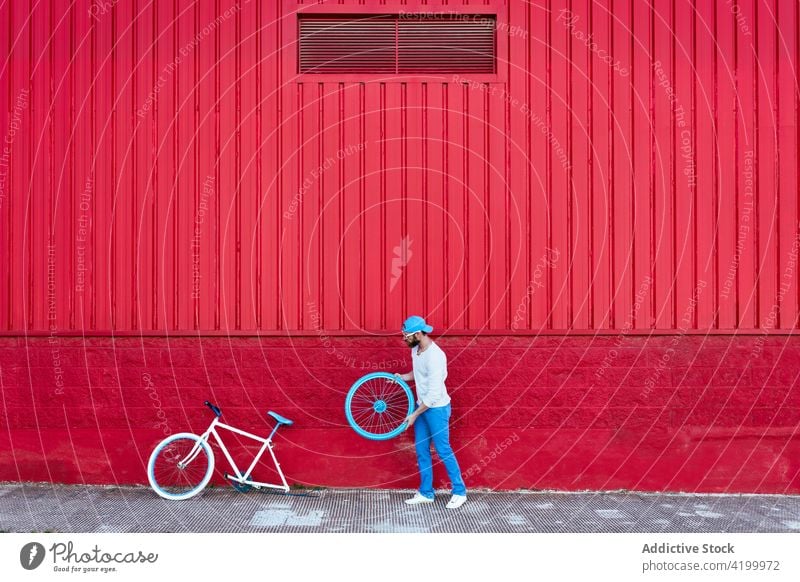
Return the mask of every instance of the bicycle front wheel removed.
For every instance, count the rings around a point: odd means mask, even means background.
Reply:
[[[214,466],[214,456],[208,444],[198,436],[190,433],[179,433],[166,438],[157,445],[151,454],[148,466],[148,478],[151,486],[158,495],[168,500],[184,500],[198,494],[208,483],[212,475]]]
[[[376,372],[364,376],[358,379],[349,390],[345,404],[345,412],[349,425],[362,437],[373,440],[386,440],[398,436],[406,429],[405,418],[413,412],[414,399],[410,387],[402,380],[389,373],[383,372]]]

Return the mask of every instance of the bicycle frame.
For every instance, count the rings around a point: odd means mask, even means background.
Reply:
[[[199,438],[207,443],[212,434],[236,475],[235,476],[226,474],[227,479],[258,488],[264,487],[282,490],[286,492],[290,490],[273,450],[272,437],[280,425],[276,425],[268,438],[263,438],[226,424],[219,421],[219,417],[215,417],[208,429]],[[243,474],[229,453],[216,429],[223,428],[255,441],[263,443],[261,448],[245,473]],[[281,479],[282,485],[254,481],[248,478],[256,465],[266,450],[268,450],[278,473]],[[193,460],[200,451],[200,446],[197,442],[185,459],[178,464],[184,466]]]

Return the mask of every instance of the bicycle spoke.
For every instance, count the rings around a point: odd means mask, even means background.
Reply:
[[[365,410],[372,410],[373,408],[373,403],[371,402],[365,402],[364,405],[352,406],[351,404],[351,409],[354,415],[355,414]]]
[[[391,414],[387,412],[388,413],[384,413],[384,420],[387,427],[390,427],[390,431],[394,429],[398,423],[396,417]]]
[[[391,409],[387,409],[386,415],[388,419],[389,419],[393,422],[396,422],[403,419],[404,418],[400,412],[400,411],[395,410]]]
[[[398,406],[387,408],[386,414],[395,417],[401,416],[403,417],[407,416],[407,410],[404,409]]]
[[[378,420],[380,416],[377,412],[373,412],[372,416],[369,419],[369,425],[370,427],[374,426],[376,420]]]
[[[359,424],[363,424],[365,423],[376,414],[373,408],[369,407],[371,408],[362,411],[356,419]]]
[[[373,415],[375,410],[369,409],[362,411],[357,415],[353,413],[353,417],[359,425],[363,425],[365,421]]]
[[[379,399],[378,396],[378,389],[379,387],[373,384],[371,384],[369,390],[370,388],[370,393],[373,400],[374,401]]]
[[[384,428],[385,424],[384,419],[384,415],[382,414],[380,414],[378,419],[380,432],[384,432]]]
[[[397,391],[403,391],[399,384],[392,380],[387,380],[384,385],[385,390],[382,396],[384,400],[390,396],[393,393]]]
[[[152,477],[158,489],[169,494],[175,495],[187,493],[201,486],[208,473],[210,462],[206,449],[200,446],[196,438],[181,437],[166,445],[158,452],[153,462]],[[182,469],[179,465],[182,463],[187,463]]]
[[[354,397],[352,401],[352,403],[357,403],[363,402],[370,403],[373,401],[371,397],[367,394],[363,394],[359,392]]]
[[[388,405],[406,401],[406,394],[403,392],[398,392],[389,396],[384,400]]]
[[[383,383],[379,385],[379,391],[380,389],[379,396],[380,400],[384,400],[387,390],[388,385],[389,387],[389,381],[385,379]]]
[[[398,435],[409,410],[412,397],[407,386],[401,381],[387,373],[376,373],[363,378],[352,388],[348,396],[346,413],[350,424],[363,436],[380,440]]]

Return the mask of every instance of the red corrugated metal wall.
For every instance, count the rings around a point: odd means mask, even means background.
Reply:
[[[115,331],[395,330],[406,312],[425,313],[443,328],[463,330],[746,329],[792,329],[797,322],[798,158],[797,107],[798,9],[797,2],[576,1],[435,3],[157,2],[55,0],[28,4],[7,1],[0,9],[7,58],[0,71],[4,142],[0,255],[9,275],[0,287],[0,329]],[[364,13],[432,11],[497,14],[499,73],[465,80],[448,75],[426,77],[297,75],[297,11]],[[681,321],[695,297],[698,308]]]

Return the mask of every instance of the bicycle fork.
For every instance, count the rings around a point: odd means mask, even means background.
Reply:
[[[202,447],[201,443],[204,442],[209,445],[209,435],[214,432],[214,427],[218,422],[218,418],[215,418],[205,433],[202,434],[196,442],[186,458],[178,462],[178,467],[182,470],[192,462],[197,456],[199,454]]]
[[[205,441],[207,443],[208,434],[206,433],[197,440],[194,445],[192,449],[186,457],[186,458],[178,462],[178,467],[182,470],[187,466],[197,457],[200,452],[201,448],[201,442]]]

